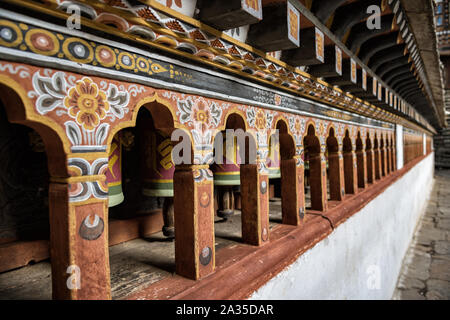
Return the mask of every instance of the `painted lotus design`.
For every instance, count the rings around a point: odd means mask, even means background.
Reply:
[[[91,131],[99,125],[100,121],[106,117],[106,115],[110,108],[109,102],[107,100],[105,93],[98,89],[97,85],[88,78],[84,78],[77,82],[76,85],[69,90],[68,94],[64,100],[64,104],[71,116],[75,118],[79,124],[83,126],[84,129]]]
[[[193,120],[195,124],[203,129],[204,129],[209,126],[209,125],[211,121],[211,114],[208,106],[205,100],[201,99],[200,99],[193,105],[192,110],[192,114]]]

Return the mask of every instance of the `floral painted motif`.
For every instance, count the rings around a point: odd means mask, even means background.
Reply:
[[[303,144],[303,135],[305,131],[306,121],[306,119],[302,117],[294,116],[293,115],[289,117],[289,123],[290,131],[293,133],[296,145],[297,146],[302,146]]]
[[[64,117],[64,125],[67,136],[72,145],[72,152],[81,148],[85,150],[90,147],[98,151],[106,149],[105,142],[110,130],[110,123],[118,119],[122,119],[129,111],[128,104],[130,100],[130,96],[146,90],[142,87],[137,87],[133,84],[127,89],[121,85],[119,89],[115,84],[102,81],[98,84],[88,77],[78,80],[73,76],[68,76],[63,72],[56,72],[52,74],[50,70],[44,70],[44,76],[37,72],[33,75],[32,83],[34,90],[27,93],[30,98],[36,98],[35,107],[38,113],[42,115],[47,115],[51,113],[54,118]]]
[[[177,105],[178,109],[177,114],[182,124],[186,124],[194,127],[198,129],[204,130],[210,128],[214,128],[218,126],[221,120],[222,114],[222,109],[227,108],[227,105],[223,105],[219,108],[215,102],[210,102],[208,105],[208,101],[201,97],[197,98],[188,97],[184,100],[177,100]]]
[[[103,120],[110,108],[108,101],[107,102],[105,93],[99,90],[97,85],[88,78],[84,78],[77,82],[76,86],[71,88],[64,100],[64,104],[68,110],[70,116],[74,117],[79,124],[81,124],[84,129],[91,131],[99,125],[101,120]]]
[[[259,130],[263,130],[265,129],[267,124],[266,117],[264,111],[260,110],[256,113],[255,122],[255,127]]]

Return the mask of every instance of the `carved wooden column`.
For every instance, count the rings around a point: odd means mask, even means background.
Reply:
[[[282,204],[282,223],[290,225],[299,225],[304,218],[305,210],[304,178],[304,163],[300,156],[296,156],[292,159],[284,160],[281,161],[281,182]]]
[[[330,200],[342,201],[345,194],[344,169],[344,162],[342,152],[342,147],[340,143],[339,147],[339,151],[335,152],[329,152],[328,156],[330,189]]]
[[[259,246],[269,241],[269,189],[268,172],[262,169],[266,160],[265,157],[257,159],[258,164],[241,164],[241,191],[242,201],[241,199],[242,212],[241,216],[242,222],[242,239],[244,243]]]
[[[357,193],[358,188],[357,179],[357,170],[356,155],[353,147],[351,151],[344,152],[344,161],[345,183],[345,192],[348,194],[353,194]]]
[[[108,245],[108,192],[105,181],[105,172],[108,167],[108,157],[106,153],[102,155],[85,153],[78,158],[68,158],[68,166],[69,178],[62,178],[52,177],[49,189],[50,219],[50,247],[52,270],[52,293],[54,299],[110,299],[110,275]]]
[[[175,254],[176,270],[177,274],[195,280],[203,277],[213,272],[215,267],[214,211],[213,175],[209,168],[209,165],[177,165],[174,174],[174,204],[175,226]]]
[[[357,173],[358,187],[361,188],[365,188],[367,184],[368,179],[367,170],[367,159],[365,150],[365,146],[363,143],[363,146],[361,150],[356,151],[357,165]]]
[[[326,211],[328,207],[327,183],[326,162],[324,151],[325,147],[322,147],[321,153],[313,153],[309,155],[310,177],[311,203],[312,210],[322,211]]]

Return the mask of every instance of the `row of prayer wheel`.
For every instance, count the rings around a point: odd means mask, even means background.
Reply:
[[[139,132],[141,138],[139,143],[140,159],[140,171],[142,186],[141,192],[144,198],[159,197],[164,198],[163,213],[164,223],[163,234],[168,237],[174,236],[173,199],[173,179],[175,168],[171,156],[173,146],[168,135],[144,125]],[[234,194],[240,192],[240,165],[239,149],[236,143],[227,144],[224,137],[223,164],[214,164],[210,167],[214,174],[214,182],[218,208],[217,215],[226,219],[234,213],[235,205]],[[106,178],[109,189],[109,207],[117,206],[125,200],[122,188],[122,160],[123,144],[120,131],[113,139],[109,155],[108,170],[106,174]],[[267,166],[269,170],[269,179],[281,178],[279,142],[271,144],[267,161]]]

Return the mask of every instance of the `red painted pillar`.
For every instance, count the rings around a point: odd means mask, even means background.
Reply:
[[[386,149],[384,146],[380,148],[381,162],[381,174],[382,176],[386,176],[387,174],[387,160]]]
[[[366,155],[367,171],[367,179],[368,183],[373,183],[375,179],[375,158],[374,151],[371,149],[366,151]]]
[[[390,147],[386,146],[385,148],[386,158],[386,175],[389,175],[391,171],[391,162]]]
[[[343,161],[342,150],[337,152],[330,152],[328,155],[329,171],[330,193],[330,200],[342,201],[345,194],[344,171],[344,165]]]
[[[376,149],[374,149],[374,154],[375,162],[374,160],[375,166],[375,179],[379,180],[381,177],[381,164],[380,153],[380,149],[378,148]]]
[[[304,166],[303,161],[300,156],[290,159],[281,161],[281,181],[282,203],[282,223],[290,225],[299,225],[302,221],[304,217],[305,211],[304,177]]]
[[[396,169],[396,149],[393,145],[391,148],[391,153],[392,161],[391,166],[392,164],[392,171],[395,171]]]
[[[322,153],[310,154],[309,158],[310,172],[310,180],[311,200],[311,204],[312,210],[322,211],[326,211],[328,207],[327,183],[326,162],[325,158],[324,153],[320,152]]]
[[[214,216],[213,175],[208,165],[177,165],[175,169],[174,178],[174,199],[175,233],[175,256],[176,270],[177,274],[194,280],[199,279],[213,272],[215,268],[215,251]]]
[[[52,177],[49,188],[50,222],[50,250],[52,269],[52,294],[54,299],[111,299],[110,274],[108,244],[108,192],[105,180],[105,172],[108,167],[108,155],[99,158],[95,155],[84,153],[81,157],[68,159],[68,170],[70,177],[65,179]]]
[[[243,242],[251,245],[260,246],[269,241],[269,189],[268,172],[260,172],[259,168],[261,168],[262,164],[241,164],[241,203],[242,211],[241,215],[242,223],[242,238]],[[261,160],[259,159],[256,161],[260,162],[265,161],[265,159]]]
[[[358,185],[359,188],[365,188],[367,184],[368,177],[367,172],[367,161],[366,152],[364,152],[365,146],[363,146],[363,149],[356,152],[357,162]]]
[[[348,152],[344,152],[344,161],[345,183],[345,192],[348,194],[353,194],[357,193],[358,188],[357,179],[357,170],[356,155],[354,151],[353,150]]]

